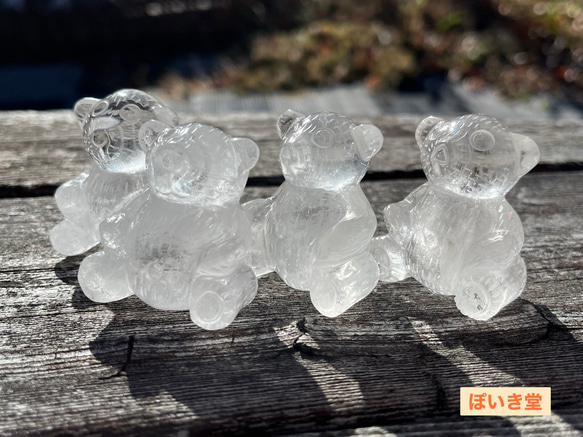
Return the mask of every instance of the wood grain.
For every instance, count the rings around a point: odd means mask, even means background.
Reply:
[[[0,112],[0,187],[4,188],[4,196],[8,195],[5,189],[21,187],[30,188],[50,186],[54,187],[75,176],[82,170],[88,159],[82,147],[80,130],[70,111],[48,111],[44,112],[26,111]],[[245,113],[237,114],[211,115],[181,113],[181,119],[184,123],[194,121],[214,125],[235,136],[246,136],[256,140],[261,150],[260,160],[251,173],[251,178],[281,177],[281,171],[278,163],[279,141],[275,127],[276,117],[272,115],[261,115]],[[420,170],[420,160],[414,137],[414,131],[421,117],[411,116],[385,116],[374,118],[356,118],[357,122],[372,122],[380,128],[385,136],[385,145],[371,162],[370,175]],[[583,164],[583,150],[580,145],[583,134],[583,122],[565,122],[553,124],[545,124],[533,122],[510,122],[511,131],[528,134],[537,142],[541,150],[541,165],[572,165],[579,169]]]
[[[413,280],[381,285],[370,296],[338,319],[328,319],[315,312],[306,293],[292,290],[273,274],[260,279],[259,295],[226,331],[206,332],[192,325],[186,312],[159,312],[133,298],[107,305],[92,304],[80,291],[75,277],[82,257],[63,258],[52,251],[45,235],[60,219],[52,197],[0,199],[0,393],[0,435],[102,434],[131,435],[284,434],[375,435],[580,435],[583,429],[583,315],[581,309],[581,286],[583,279],[583,172],[553,172],[527,175],[507,197],[523,220],[526,238],[523,253],[529,271],[524,295],[489,322],[476,322],[460,315],[451,299],[433,295]],[[459,387],[482,385],[552,386],[553,416],[547,418],[459,417]],[[373,180],[362,185],[378,216],[386,204],[402,199],[423,179]],[[248,187],[244,199],[270,195],[276,187]]]

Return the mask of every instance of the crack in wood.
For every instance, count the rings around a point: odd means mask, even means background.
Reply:
[[[126,376],[126,370],[131,360],[134,346],[135,336],[131,335],[128,338],[127,350],[126,355],[126,361],[122,365],[119,371],[112,375],[98,378],[101,380],[106,380],[119,377]]]

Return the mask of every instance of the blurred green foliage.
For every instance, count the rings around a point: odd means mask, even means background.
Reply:
[[[325,85],[363,80],[373,89],[395,89],[422,76],[443,75],[454,81],[464,80],[477,87],[487,83],[496,84],[507,96],[520,97],[544,91],[567,95],[583,103],[583,0],[430,0],[288,0],[279,3],[279,8],[261,10],[266,29],[252,38],[247,55],[228,70],[226,83],[242,90],[261,90],[294,89],[306,86]]]
[[[263,90],[292,89],[308,85],[326,85],[357,80],[364,78],[380,82],[386,87],[397,87],[404,74],[413,72],[415,59],[413,53],[395,41],[390,31],[380,23],[366,24],[351,22],[340,23],[329,21],[317,21],[310,25],[295,31],[258,37],[254,41],[251,52],[249,67],[234,74],[235,84],[245,89]]]

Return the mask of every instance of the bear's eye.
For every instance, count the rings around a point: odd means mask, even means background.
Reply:
[[[314,132],[312,137],[312,141],[317,147],[324,148],[330,147],[334,142],[335,137],[334,132],[330,129],[323,128]]]
[[[449,159],[449,153],[447,148],[445,144],[441,144],[436,147],[433,151],[431,156],[431,160],[441,165],[445,165],[448,163]]]
[[[92,114],[94,116],[98,116],[102,114],[107,110],[109,106],[107,102],[103,100],[101,100],[93,107]]]
[[[138,106],[134,104],[128,104],[122,108],[119,113],[121,118],[126,121],[131,123],[135,122],[139,120],[140,112],[140,110]]]
[[[489,132],[485,130],[479,130],[475,132],[470,136],[470,143],[473,148],[478,151],[483,152],[492,149],[495,143],[495,139],[493,135]]]
[[[172,170],[176,170],[180,168],[184,161],[180,153],[172,150],[168,150],[162,153],[161,162],[163,166],[167,169]]]
[[[109,136],[107,132],[103,130],[98,130],[93,133],[92,139],[92,143],[97,147],[102,148],[108,144],[110,140]]]

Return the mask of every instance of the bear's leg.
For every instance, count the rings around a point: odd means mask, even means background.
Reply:
[[[310,282],[310,296],[313,304],[317,310],[327,317],[336,317],[367,296],[375,287],[379,278],[379,269],[376,261],[369,252],[362,252],[354,258],[338,266],[315,265],[312,274]]]
[[[80,266],[78,274],[78,278],[81,288],[86,296],[93,301],[102,303],[120,300],[133,294],[130,287],[125,263],[114,257],[109,257],[103,252],[99,252],[89,256],[83,260]]]
[[[477,320],[488,320],[499,312],[504,305],[506,296],[504,286],[499,277],[495,275],[484,273],[478,273],[465,276],[456,288],[455,301],[456,305],[462,314]]]
[[[215,330],[224,328],[231,324],[240,311],[254,299],[257,291],[257,279],[253,271],[247,265],[241,265],[229,276],[220,278],[210,277],[200,277],[194,283],[195,292],[191,300],[190,315],[195,324],[206,330]]]
[[[186,310],[190,307],[189,303],[192,286],[191,270],[187,264],[179,264],[177,260],[170,260],[166,259],[162,256],[156,256],[154,250],[149,262],[145,262],[141,259],[134,263],[134,268],[129,279],[133,290],[136,296],[150,306],[162,310]]]
[[[252,231],[252,246],[247,254],[246,261],[248,265],[252,268],[256,276],[261,276],[274,271],[268,258],[265,241],[265,223],[266,215],[271,205],[271,200],[267,199],[256,199],[242,205],[243,210],[250,222]]]
[[[66,219],[51,229],[49,236],[53,248],[58,252],[66,256],[72,256],[82,254],[96,245],[99,241],[99,235],[98,228],[92,223],[84,223],[85,226],[81,226],[67,219]]]
[[[380,276],[379,280],[386,282],[395,282],[403,280],[410,276],[408,265],[408,258],[405,252],[395,240],[389,234],[384,236],[373,238],[369,245],[369,251],[378,264]]]
[[[525,264],[523,260],[520,256],[517,256],[512,264],[510,264],[504,275],[504,279],[507,292],[506,293],[506,298],[505,305],[507,305],[519,297],[524,289],[526,282],[526,277],[527,273]]]
[[[483,269],[466,272],[456,288],[455,300],[457,307],[465,315],[478,320],[487,320],[494,316],[505,306],[517,298],[523,291],[526,280],[526,267],[521,257],[517,256],[507,268],[491,267],[487,272]]]

